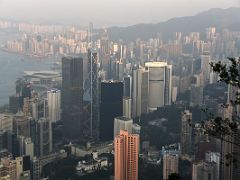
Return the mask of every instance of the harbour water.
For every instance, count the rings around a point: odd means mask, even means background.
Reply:
[[[3,105],[9,102],[8,101],[9,96],[15,94],[15,82],[18,78],[22,77],[24,71],[35,70],[50,70],[53,64],[53,60],[49,59],[32,59],[21,55],[15,54],[11,54],[6,52],[0,51],[0,105]]]

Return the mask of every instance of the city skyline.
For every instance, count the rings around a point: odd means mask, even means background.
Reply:
[[[213,8],[219,8],[240,7],[240,0],[211,0],[210,2],[206,0],[201,1],[197,0],[193,3],[189,0],[184,0],[177,2],[173,0],[168,1],[164,0],[159,1],[155,0],[147,1],[142,0],[140,1],[132,0],[130,4],[127,0],[115,2],[109,0],[105,0],[100,2],[95,0],[88,1],[86,2],[74,0],[66,1],[58,1],[54,0],[50,1],[45,0],[41,1],[37,1],[23,0],[18,1],[14,0],[0,0],[0,6],[1,18],[11,18],[15,20],[35,22],[36,23],[51,23],[55,22],[59,24],[74,24],[87,25],[89,21],[94,23],[97,27],[116,26],[127,26],[142,23],[158,23],[172,18],[186,16],[191,16],[210,9]],[[91,13],[88,12],[88,9],[92,9]]]
[[[0,0],[0,158],[0,179],[11,180],[76,180],[80,179],[111,180],[239,180],[240,172],[240,112],[239,108],[240,68],[240,13],[239,0],[194,0],[183,0],[175,2],[171,0],[142,0],[120,1],[104,0],[100,1],[92,0],[85,2],[81,0],[53,0],[49,1],[45,0]],[[132,23],[137,24],[129,27],[102,27],[102,22],[108,26],[125,26]],[[176,18],[160,23],[152,24],[172,17]],[[199,14],[193,16],[186,16],[194,12]],[[12,19],[4,19],[3,15]]]

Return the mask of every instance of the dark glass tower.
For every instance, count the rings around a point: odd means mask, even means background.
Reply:
[[[124,97],[127,97],[132,98],[132,78],[129,74],[128,76],[125,76],[123,81],[124,85]]]
[[[101,82],[101,88],[100,107],[100,138],[102,141],[113,140],[113,136],[114,120],[115,117],[122,116],[123,98],[123,83],[119,81],[105,81]]]
[[[83,118],[82,114],[83,110],[83,59],[80,57],[66,57],[62,58],[62,92],[62,114],[65,133],[64,133],[67,138],[73,139],[77,139],[82,137],[84,133]]]
[[[19,97],[19,105],[22,109],[24,101],[24,98],[28,97],[31,98],[31,86],[30,82],[26,81],[28,80],[22,79],[18,79],[16,82],[16,96]]]

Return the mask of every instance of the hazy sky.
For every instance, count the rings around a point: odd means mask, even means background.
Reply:
[[[188,15],[192,15],[211,8],[226,8],[240,5],[240,0],[0,0],[0,17],[5,17],[20,20],[43,21],[63,23],[67,22],[72,23],[77,23],[85,25],[87,22],[91,21],[100,26],[118,25],[123,26],[144,22],[154,23],[166,20],[170,18]]]

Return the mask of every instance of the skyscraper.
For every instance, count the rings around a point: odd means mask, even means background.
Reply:
[[[25,116],[24,116],[23,112],[19,112],[14,116],[13,123],[13,132],[17,134],[19,136],[30,137],[30,118]]]
[[[124,64],[120,61],[116,61],[115,66],[115,80],[123,81],[121,80],[123,80],[124,70]]]
[[[109,38],[108,36],[107,29],[104,29],[101,34],[100,44],[101,48],[100,47],[101,53],[103,56],[111,54],[110,53]]]
[[[168,154],[164,154],[163,159],[163,180],[168,180],[168,176],[173,173],[178,173],[179,158],[178,154],[174,154],[166,153]]]
[[[63,58],[62,59],[62,112],[65,134],[66,137],[71,138],[81,138],[84,134],[83,118],[82,114],[83,108],[83,59],[80,57],[65,57]]]
[[[123,100],[123,116],[129,118],[131,118],[131,114],[132,100],[128,97],[124,97]]]
[[[32,138],[26,138],[24,143],[25,143],[24,149],[24,153],[25,155],[29,155],[31,160],[33,159],[34,155],[34,145],[31,139]]]
[[[101,67],[102,67],[104,71],[108,72],[108,68],[110,61],[109,63],[110,59],[110,50],[109,39],[108,34],[106,29],[104,29],[101,34],[100,41],[100,49],[101,63]]]
[[[155,110],[159,107],[161,107],[165,105],[169,105],[171,104],[172,86],[172,66],[167,64],[167,62],[147,62],[146,61],[145,66],[148,71],[149,75],[149,109],[150,111]]]
[[[31,110],[32,112],[31,113],[34,120],[37,121],[39,118],[44,117],[46,118],[48,115],[48,106],[47,99],[43,98],[37,98],[39,97],[32,99],[32,101],[31,106],[32,104]]]
[[[7,131],[12,132],[13,128],[13,117],[9,115],[4,114],[0,114],[0,131]]]
[[[215,162],[211,162],[199,161],[201,162],[197,162],[193,163],[192,174],[192,180],[218,180],[217,177],[217,164]]]
[[[28,80],[22,79],[18,79],[16,82],[16,94],[19,98],[19,104],[22,109],[23,105],[23,102],[24,98],[28,97],[31,98],[31,86],[30,82],[26,81]]]
[[[138,164],[139,140],[139,136],[134,134],[130,134],[126,131],[120,131],[120,133],[114,140],[114,147],[115,151],[114,158],[115,170],[114,177],[115,175],[115,180],[138,180]]]
[[[96,51],[92,49],[88,49],[87,66],[87,77],[85,81],[84,90],[84,99],[85,103],[84,108],[84,122],[85,128],[84,126],[85,131],[85,135],[91,138],[98,138],[99,134],[99,80],[99,62],[98,55]]]
[[[214,152],[208,151],[210,152],[205,153],[205,161],[211,163],[211,162],[215,163],[216,167],[215,172],[215,176],[216,180],[219,180],[220,176],[220,153],[218,152]]]
[[[240,160],[239,156],[240,148],[239,146],[240,142],[240,127],[238,127],[238,130],[232,134],[228,136],[225,137],[226,141],[223,141],[222,148],[222,162],[221,166],[222,172],[221,170],[222,180],[238,180],[240,175],[240,170],[239,168],[240,164]],[[230,156],[229,155],[234,157],[227,158],[225,158]]]
[[[115,138],[118,134],[119,136],[120,131],[122,130],[126,131],[131,134],[132,133],[132,129],[133,121],[132,119],[125,117],[122,116],[114,118],[114,136]]]
[[[148,70],[147,72],[144,68],[140,68],[136,67],[133,70],[133,75],[132,94],[132,117],[136,117],[142,115],[140,114],[147,113],[148,111],[148,97],[149,93],[148,84]]]
[[[102,82],[101,83],[101,88],[100,107],[100,139],[105,141],[106,140],[111,140],[113,139],[114,119],[115,117],[122,116],[123,110],[123,83],[119,81],[104,81]]]
[[[19,102],[20,104],[19,97],[14,95],[12,96],[10,96],[9,99],[9,110],[10,112],[15,114],[19,110],[20,106]]]
[[[48,117],[51,122],[55,123],[61,119],[61,91],[56,89],[52,89],[47,92],[48,108]]]
[[[128,76],[125,76],[123,80],[124,86],[124,97],[128,97],[131,98],[132,96],[132,78],[129,74]]]
[[[211,57],[209,52],[204,52],[202,56],[201,54],[201,70],[203,74],[204,81],[205,85],[207,83],[209,83],[210,75],[210,67]]]
[[[48,119],[44,118],[40,118],[37,122],[36,135],[36,155],[40,157],[43,156],[50,154],[52,151],[52,125],[50,121]]]
[[[192,121],[192,113],[188,110],[184,110],[186,111],[182,112],[181,119],[181,151],[183,155],[191,155],[192,149],[192,129],[191,125]]]

